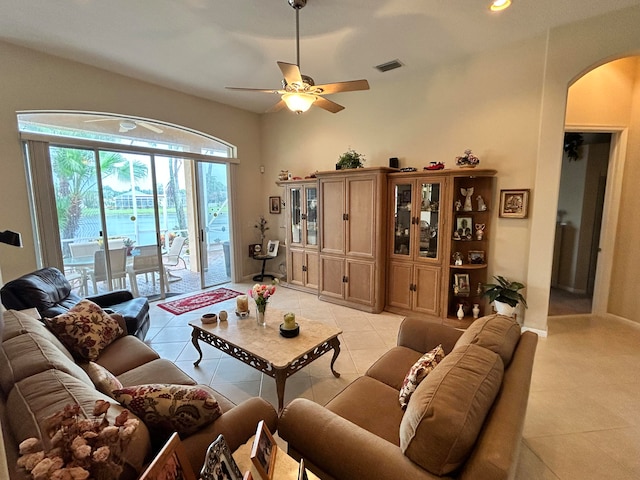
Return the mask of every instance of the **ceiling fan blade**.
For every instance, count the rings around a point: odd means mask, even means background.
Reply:
[[[332,113],[337,113],[344,109],[345,107],[318,95],[313,105],[324,109]]]
[[[160,134],[164,133],[162,132],[164,131],[157,127],[146,122],[140,121],[135,121],[136,124],[149,130],[156,133]]]
[[[271,113],[279,111],[286,107],[286,103],[282,100],[280,100],[280,101],[268,109],[265,113]]]
[[[99,122],[108,121],[118,121],[121,119],[115,118],[99,118],[101,119],[96,119],[84,120],[85,123]]]
[[[316,85],[315,88],[322,89],[322,94],[329,94],[342,92],[355,91],[367,90],[370,88],[367,80],[363,79],[361,80],[357,80],[333,83],[321,85]]]
[[[277,63],[282,72],[284,77],[286,81],[289,85],[296,83],[301,85],[303,83],[300,71],[298,65],[278,61]]]
[[[226,89],[242,91],[262,92],[263,93],[282,94],[287,93],[283,90],[265,89],[246,88],[240,87],[225,87]]]

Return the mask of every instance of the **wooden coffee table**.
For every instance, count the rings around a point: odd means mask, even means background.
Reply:
[[[229,313],[228,321],[211,324],[202,324],[199,320],[188,323],[192,328],[192,342],[199,354],[199,358],[193,363],[197,367],[202,359],[202,351],[200,347],[199,340],[212,346],[275,379],[278,399],[278,409],[282,411],[286,379],[296,372],[333,349],[333,357],[330,365],[331,371],[335,377],[341,376],[334,368],[334,364],[340,352],[340,342],[337,336],[343,332],[339,328],[326,325],[321,322],[310,320],[297,316],[296,321],[300,327],[300,334],[293,338],[283,338],[278,331],[283,319],[284,312],[268,306],[266,313],[266,326],[258,326],[253,312],[248,318],[240,318],[235,315],[235,299],[231,302],[227,301],[216,305],[214,312],[225,308]]]

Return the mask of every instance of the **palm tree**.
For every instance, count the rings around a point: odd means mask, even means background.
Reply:
[[[75,236],[79,226],[83,210],[88,205],[97,206],[98,202],[96,162],[93,151],[70,148],[59,148],[51,148],[52,167],[57,200],[57,210],[62,238],[69,239]],[[131,170],[135,179],[145,179],[148,174],[147,166],[142,162],[133,159],[131,167],[128,159],[116,152],[99,152],[101,172],[103,179],[112,176],[121,181],[126,182],[131,181]]]

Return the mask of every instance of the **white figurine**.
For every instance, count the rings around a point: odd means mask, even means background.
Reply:
[[[460,211],[462,207],[462,202],[458,199],[454,202],[455,208],[456,211]]]
[[[477,197],[478,207],[478,211],[486,211],[487,209],[486,205],[482,197],[483,196],[478,195]]]
[[[485,226],[485,224],[475,224],[476,236],[477,240],[482,240],[484,232]]]
[[[474,192],[474,187],[469,187],[471,188],[461,188],[461,193],[464,197],[465,195],[465,200],[464,204],[463,211],[473,211],[472,205],[471,198]]]

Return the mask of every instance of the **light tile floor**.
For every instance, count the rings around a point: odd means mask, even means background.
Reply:
[[[516,476],[517,480],[632,479],[640,478],[640,343],[640,325],[582,315],[552,317],[549,321],[549,337],[539,339],[520,461]],[[329,369],[330,355],[326,355],[286,380],[285,404],[296,397],[304,397],[323,404],[356,378],[396,342],[397,331],[403,317],[386,312],[375,315],[319,301],[316,296],[281,287],[270,301],[273,307],[341,327],[341,354],[335,364],[341,378],[335,379]],[[216,312],[215,306],[177,316],[171,314],[151,304],[151,327],[146,340],[163,357],[173,361],[196,380],[211,386],[235,402],[260,395],[275,406],[277,402],[274,380],[207,345],[203,345],[203,360],[197,369],[192,362],[199,356],[190,341],[189,321],[196,320],[206,311]],[[242,292],[250,287],[249,283],[224,285]]]

